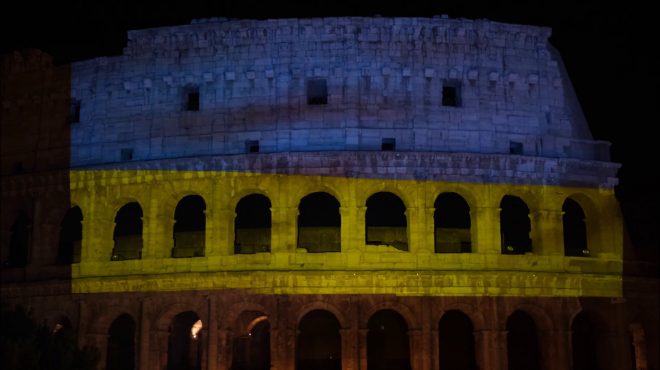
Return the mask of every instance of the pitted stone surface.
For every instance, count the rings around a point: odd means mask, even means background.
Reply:
[[[260,152],[380,150],[383,138],[395,138],[397,151],[450,152],[509,154],[512,141],[523,145],[521,155],[608,161],[608,143],[593,141],[560,58],[548,42],[549,28],[504,24],[489,21],[435,18],[326,18],[322,19],[244,20],[211,20],[195,22],[191,25],[131,31],[123,56],[97,58],[72,65],[72,97],[81,101],[81,122],[72,127],[72,166],[120,162],[122,149],[133,149],[132,160],[239,154],[246,153],[246,141],[259,141]],[[307,85],[311,79],[327,79],[327,105],[307,105]],[[442,106],[442,89],[446,85],[458,86],[459,106]],[[200,92],[200,111],[185,111],[185,98],[192,87]]]

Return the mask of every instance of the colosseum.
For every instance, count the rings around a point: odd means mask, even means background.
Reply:
[[[52,334],[73,333],[77,346],[98,349],[98,369],[183,370],[529,370],[658,369],[658,281],[624,257],[625,231],[614,189],[619,165],[609,160],[609,143],[593,139],[561,59],[549,41],[550,28],[440,17],[426,18],[341,18],[254,20],[203,19],[187,25],[130,31],[123,54],[55,66],[47,54],[29,49],[2,57],[2,235],[2,309],[24,308],[32,321]]]

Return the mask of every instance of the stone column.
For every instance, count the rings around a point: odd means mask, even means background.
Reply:
[[[368,329],[358,329],[359,339],[359,356],[360,370],[367,370],[368,368],[367,340],[368,336]]]
[[[474,332],[475,340],[475,352],[478,369],[499,370],[507,370],[506,356],[507,352],[506,341],[506,336],[507,332],[503,331],[487,330]]]
[[[144,300],[141,305],[140,331],[139,344],[139,352],[138,354],[139,364],[138,368],[141,370],[148,370],[151,362],[149,345],[150,343],[150,321],[148,309],[148,301]]]
[[[474,207],[471,211],[471,218],[474,222],[472,224],[473,231],[471,236],[474,236],[473,245],[473,252],[485,254],[501,254],[500,219],[500,209],[497,207]]]
[[[168,347],[169,333],[165,331],[158,331],[153,334],[153,341],[150,346],[151,348],[151,358],[154,362],[152,366],[152,370],[156,370],[167,369],[168,361]]]
[[[341,341],[341,354],[342,358],[341,361],[343,370],[357,370],[356,342],[357,338],[357,332],[352,329],[340,329]]]
[[[114,246],[113,233],[115,224],[112,220],[97,218],[93,215],[88,215],[83,230],[84,235],[82,240],[81,257],[81,262],[106,262],[110,261],[112,254],[112,250]]]
[[[541,354],[542,368],[547,370],[558,369],[571,369],[571,350],[570,345],[571,335],[571,331],[546,331],[542,332],[539,332],[539,349]]]
[[[212,296],[208,298],[208,321],[208,336],[207,365],[207,370],[216,370],[218,362],[218,330],[217,305],[217,301],[215,297]]]
[[[426,216],[427,208],[411,207],[406,210],[408,234],[408,250],[413,253],[421,253],[428,254],[434,252],[432,243],[429,243],[429,232],[426,221],[427,217]]]
[[[231,331],[225,328],[218,330],[216,326],[216,334],[218,338],[219,346],[219,354],[217,364],[217,370],[228,370],[231,365],[231,358],[232,335]]]
[[[355,219],[354,228],[356,245],[358,250],[364,251],[366,244],[366,216],[367,206],[358,206],[355,210]]]
[[[105,370],[107,363],[107,350],[108,334],[92,333],[88,334],[89,340],[88,344],[94,346],[100,350],[100,356],[97,369],[100,370]]]
[[[561,210],[547,210],[537,210],[530,212],[531,228],[532,250],[534,254],[543,255],[549,255],[560,256],[564,254],[563,227],[563,220]]]
[[[233,210],[221,209],[205,210],[206,220],[205,251],[206,257],[229,255],[234,254],[234,226],[235,214]]]
[[[272,207],[271,209],[272,221],[271,232],[272,238],[271,243],[271,253],[288,253],[294,251],[297,245],[297,221],[298,211],[297,207]]]
[[[436,328],[431,331],[431,352],[430,350],[431,356],[431,364],[430,369],[435,370],[440,370],[439,367],[440,354],[439,347],[440,343],[439,338],[439,330]],[[475,352],[479,351],[479,347],[475,348]],[[476,347],[476,342],[475,345]]]
[[[351,207],[340,207],[341,223],[341,252],[350,251],[358,251],[358,247],[360,243],[355,227],[357,222],[356,219],[357,216],[356,209]]]
[[[409,343],[410,355],[410,363],[412,370],[422,370],[423,368],[422,362],[425,355],[424,351],[425,349],[422,343],[422,331],[418,329],[408,330]]]
[[[424,222],[423,226],[422,237],[423,249],[425,253],[435,253],[435,207],[428,207],[423,209],[424,217],[423,222]]]

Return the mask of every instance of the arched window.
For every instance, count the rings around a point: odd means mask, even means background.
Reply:
[[[235,233],[234,244],[234,250],[236,254],[247,254],[263,252],[270,252],[271,242],[271,202],[266,196],[259,194],[251,194],[242,198],[238,203],[236,207],[236,215],[234,229]]]
[[[411,370],[408,328],[404,319],[400,314],[392,310],[386,309],[379,311],[372,315],[368,322],[367,347],[367,352],[368,370]]]
[[[341,339],[339,322],[333,314],[325,310],[315,310],[306,314],[299,323],[296,347],[296,370],[314,370],[318,369],[329,370],[341,370]]]
[[[172,257],[178,258],[197,257],[204,256],[205,248],[205,228],[206,224],[205,215],[205,203],[202,197],[197,195],[190,195],[181,199],[177,205],[174,216],[175,220],[173,231],[174,246],[172,250]]]
[[[470,210],[469,206],[463,197],[456,193],[451,192],[440,194],[435,201],[434,223],[435,221],[435,253],[471,253],[471,229]]]
[[[406,208],[402,200],[395,195],[389,192],[379,192],[369,197],[366,203],[367,208],[366,213],[366,244],[373,245],[389,245],[403,251],[408,251]]]
[[[168,359],[167,370],[201,370],[202,366],[202,323],[197,314],[191,311],[187,311],[179,314],[174,317],[171,324],[168,342]]]
[[[23,267],[27,265],[29,253],[30,236],[31,226],[30,220],[25,212],[25,211],[20,210],[11,228],[10,234],[9,257],[8,263],[10,267]]]
[[[113,321],[109,329],[108,336],[106,364],[106,370],[131,370],[135,369],[135,330],[136,324],[132,317],[127,314],[122,314]]]
[[[576,315],[571,325],[571,334],[573,370],[595,370],[600,369],[597,356],[599,343],[601,340],[597,332],[593,318],[588,313],[583,311]]]
[[[232,343],[232,355],[231,359],[232,363],[230,370],[270,370],[271,366],[270,355],[270,326],[268,317],[261,312],[255,311],[246,311],[240,315],[235,326],[234,337]]]
[[[529,315],[522,311],[518,310],[511,314],[507,320],[506,326],[507,334],[507,348],[508,370],[536,370],[540,369],[540,358],[538,341],[536,327],[533,320]]]
[[[513,196],[505,195],[500,204],[500,225],[502,252],[504,254],[523,254],[532,250],[532,242],[530,238],[531,226],[529,215],[529,209],[525,203],[520,198]]]
[[[340,236],[341,218],[339,209],[340,205],[336,198],[329,194],[324,192],[317,192],[308,195],[301,199],[299,206],[298,225],[298,248],[303,248],[310,252],[340,252],[341,234]]]
[[[460,311],[453,310],[445,313],[439,323],[439,342],[440,370],[453,370],[457,369],[470,370],[477,370],[475,351],[475,345],[472,322],[467,315]]]
[[[120,208],[115,217],[114,242],[114,247],[111,260],[121,260],[140,259],[143,244],[142,235],[142,210],[140,206],[137,202],[131,202]]]
[[[59,264],[68,264],[80,262],[82,234],[82,221],[83,217],[81,209],[76,205],[68,210],[63,219],[60,226],[59,243],[57,260]]]
[[[562,207],[563,215],[563,226],[564,246],[565,256],[589,256],[589,251],[587,243],[587,236],[585,220],[585,215],[581,206],[575,201],[569,198],[565,200],[565,201]]]

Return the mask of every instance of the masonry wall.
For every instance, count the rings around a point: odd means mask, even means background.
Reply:
[[[99,58],[73,64],[72,96],[81,102],[81,122],[72,129],[72,165],[77,166],[122,161],[121,151],[132,151],[130,161],[191,156],[246,153],[246,141],[259,141],[260,152],[364,150],[381,150],[382,138],[395,138],[397,151],[511,153],[511,142],[522,144],[520,155],[607,160],[608,144],[592,140],[560,58],[548,42],[549,28],[503,24],[482,20],[452,20],[441,18],[332,18],[320,19],[250,21],[206,20],[191,25],[131,31],[123,56]],[[308,105],[307,86],[318,78],[327,82],[327,104]],[[443,86],[457,86],[460,106],[444,106],[442,100]],[[186,111],[188,92],[199,91],[199,111]]]

